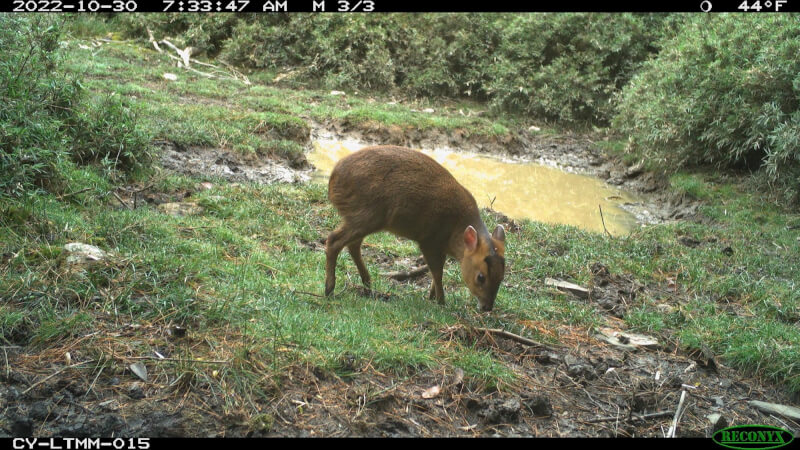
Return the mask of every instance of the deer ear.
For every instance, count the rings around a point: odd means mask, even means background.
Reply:
[[[466,249],[470,252],[474,252],[477,247],[477,232],[472,226],[468,226],[464,233],[464,241]]]
[[[495,229],[492,234],[492,237],[497,240],[503,242],[505,242],[505,234],[504,227],[501,225],[497,225]]]

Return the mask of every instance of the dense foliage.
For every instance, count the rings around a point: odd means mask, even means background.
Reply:
[[[105,19],[110,26],[136,38],[169,38],[180,46],[242,66],[282,73],[285,84],[354,91],[482,101],[497,114],[510,113],[561,124],[610,125],[630,137],[630,149],[651,162],[651,167],[673,170],[686,165],[709,164],[724,168],[761,169],[758,176],[790,198],[800,193],[799,119],[800,19],[797,15],[740,16],[736,15],[591,14],[296,14],[120,15]],[[51,17],[2,16],[0,39],[4,52],[0,58],[2,101],[0,143],[5,170],[1,181],[4,192],[58,178],[49,176],[62,161],[105,161],[107,167],[132,168],[147,160],[146,141],[136,129],[133,111],[115,97],[84,101],[79,83],[57,74],[59,28]]]
[[[658,56],[645,64],[640,72],[622,92],[615,125],[630,137],[632,145],[658,166],[675,168],[687,164],[714,164],[722,168],[762,168],[771,179],[780,181],[787,197],[796,196],[800,191],[800,73],[800,15],[747,16],[719,15],[695,17],[684,26],[678,35],[666,40]]]
[[[174,35],[198,51],[219,56],[233,63],[267,69],[296,68],[305,82],[315,82],[329,88],[388,91],[396,88],[409,95],[487,100],[500,111],[512,111],[567,123],[582,122],[607,123],[614,109],[609,99],[627,82],[641,62],[657,50],[653,43],[668,23],[665,15],[531,14],[457,14],[327,15],[293,14],[289,15],[225,16],[127,15],[121,18],[130,34],[144,38],[148,29],[158,36]]]
[[[0,14],[0,96],[0,196],[18,197],[42,189],[59,192],[66,185],[68,176],[77,163],[100,162],[109,170],[131,170],[146,164],[149,158],[149,138],[135,125],[135,116],[121,99],[111,97],[98,99],[86,98],[78,80],[67,76],[59,68],[61,55],[63,19],[45,15],[32,16]]]

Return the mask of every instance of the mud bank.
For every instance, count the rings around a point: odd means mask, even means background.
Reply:
[[[220,178],[234,182],[253,182],[266,184],[278,182],[289,183],[298,183],[310,181],[310,170],[305,162],[304,158],[291,161],[266,157],[253,154],[249,155],[243,155],[235,152],[217,148],[197,147],[181,147],[166,142],[161,144],[161,164],[165,168],[181,174],[199,177],[209,177]]]

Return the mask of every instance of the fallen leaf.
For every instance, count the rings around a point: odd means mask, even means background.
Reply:
[[[460,368],[456,368],[455,372],[455,376],[453,381],[453,385],[459,385],[463,382],[464,376],[464,371]]]
[[[422,393],[422,397],[426,399],[434,398],[435,397],[439,395],[440,391],[440,386],[439,388],[438,384],[427,389]]]
[[[137,362],[138,363],[133,363],[129,366],[132,372],[141,379],[146,382],[148,381],[147,375],[147,371],[146,367],[143,363]]]

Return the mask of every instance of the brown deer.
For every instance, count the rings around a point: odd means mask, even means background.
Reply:
[[[440,304],[444,304],[442,278],[445,259],[449,255],[460,261],[463,279],[472,294],[477,297],[482,310],[489,311],[493,308],[498,289],[504,277],[505,231],[499,224],[490,235],[480,216],[475,199],[448,171],[433,159],[419,151],[395,146],[376,146],[363,149],[344,158],[337,163],[330,176],[328,198],[338,211],[344,222],[327,237],[325,295],[330,296],[334,290],[336,261],[341,249],[347,247],[357,267],[364,286],[370,289],[370,277],[361,255],[361,245],[365,236],[380,231],[388,231],[417,242],[432,275],[430,298],[436,298]]]

